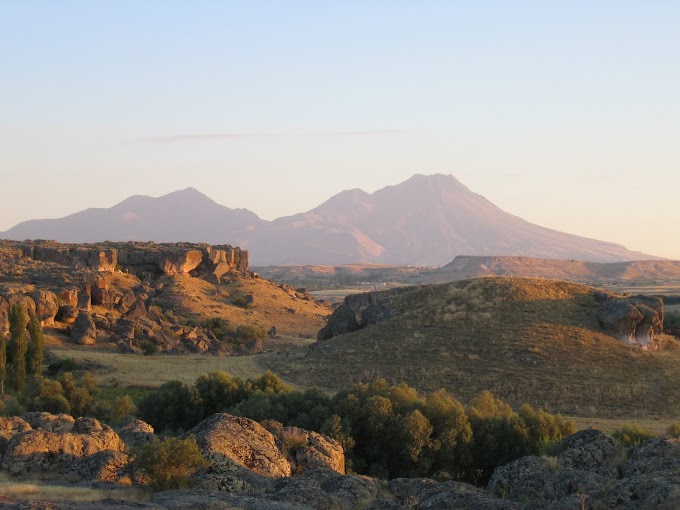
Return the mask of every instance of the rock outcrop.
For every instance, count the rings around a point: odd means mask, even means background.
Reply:
[[[455,481],[439,481],[423,478],[399,478],[386,482],[365,476],[345,475],[332,468],[320,467],[307,456],[304,471],[293,476],[285,466],[285,459],[276,453],[292,436],[296,453],[307,447],[322,451],[332,442],[319,434],[296,428],[276,429],[283,434],[281,443],[254,421],[218,413],[192,429],[204,454],[216,463],[208,472],[200,472],[193,477],[198,486],[189,490],[162,491],[152,496],[151,502],[129,504],[107,500],[94,503],[58,502],[25,504],[0,496],[2,508],[49,508],[53,510],[135,509],[162,510],[174,509],[251,510],[441,510],[456,509],[509,510],[576,509],[609,510],[680,509],[680,439],[662,438],[649,440],[627,450],[601,431],[583,430],[564,439],[557,445],[554,457],[527,456],[496,468],[486,489]],[[139,474],[131,471],[130,459],[119,436],[96,420],[80,418],[73,423],[71,432],[51,432],[32,429],[30,423],[55,430],[63,418],[42,413],[32,413],[24,418],[0,419],[0,438],[10,437],[2,466],[10,475],[47,472],[53,477],[64,475],[83,480],[78,484],[134,484],[143,481]],[[120,428],[138,434],[151,434],[149,426],[137,420],[130,420]],[[340,456],[333,463],[323,458],[322,463],[339,465]]]
[[[122,452],[125,446],[122,440],[110,427],[100,424],[97,420],[80,418],[76,420],[72,432],[59,433],[46,431],[42,429],[30,430],[14,435],[7,443],[6,450],[2,460],[2,469],[13,475],[22,475],[30,473],[39,473],[62,469],[77,459],[95,454],[102,451],[109,450],[116,452]]]
[[[127,448],[132,448],[139,447],[145,444],[153,442],[156,438],[154,432],[154,428],[149,424],[141,420],[133,418],[129,418],[117,427],[116,431],[124,442]]]
[[[64,244],[51,241],[35,241],[13,242],[5,241],[3,253],[4,257],[23,257],[27,259],[79,269],[89,269],[95,272],[111,273],[118,269],[139,275],[145,272],[170,275],[186,274],[202,266],[205,274],[217,271],[221,275],[233,269],[242,272],[248,272],[248,252],[228,245],[211,246],[203,244],[179,243],[127,242],[88,244]]]
[[[336,441],[324,435],[294,427],[287,427],[282,429],[281,439],[285,444],[292,441],[295,443],[294,448],[289,453],[293,472],[300,473],[310,469],[326,468],[341,474],[345,474],[345,459],[343,447]]]
[[[89,313],[81,309],[78,315],[74,322],[70,335],[74,342],[81,345],[93,345],[96,341],[97,332],[95,324]]]
[[[488,486],[490,492],[515,502],[518,508],[532,509],[547,508],[566,509],[570,508],[615,509],[680,508],[680,440],[667,438],[649,440],[632,449],[629,453],[609,436],[597,430],[584,430],[564,439],[559,445],[560,453],[549,462],[547,458],[533,457],[524,457],[495,470]]]
[[[72,416],[63,413],[59,414],[53,414],[45,412],[31,412],[24,415],[23,417],[30,425],[34,429],[40,429],[48,432],[61,433],[67,433],[72,431],[75,424],[75,420]]]
[[[370,292],[347,295],[342,303],[328,319],[328,324],[317,333],[317,340],[325,340],[370,326],[399,315],[399,312],[390,306],[393,299],[408,290],[410,288],[396,288],[383,292]]]
[[[25,420],[19,417],[8,417],[0,416],[0,460],[6,449],[8,443],[11,438],[18,434],[31,430],[31,425]]]
[[[199,266],[203,259],[203,254],[197,250],[188,250],[183,252],[167,254],[159,260],[159,266],[165,275],[188,274]]]
[[[623,299],[615,298],[607,300],[599,312],[598,317],[603,329],[609,334],[626,343],[639,346],[647,350],[656,350],[659,346],[657,336],[663,332],[663,318],[664,314],[663,301],[660,297],[648,296],[637,296]]]
[[[326,326],[319,331],[316,338],[321,341],[330,339],[334,337],[361,329],[361,325],[357,322],[355,314],[347,304],[343,304],[336,308],[329,318]]]
[[[36,290],[31,295],[31,297],[35,303],[36,309],[36,313],[38,318],[44,326],[52,325],[59,309],[59,300],[56,294],[52,292],[43,290]]]
[[[228,414],[220,413],[212,416],[202,422],[188,432],[187,436],[195,436],[197,443],[204,455],[212,464],[211,470],[214,472],[233,473],[235,468],[241,467],[260,475],[270,477],[279,477],[290,476],[292,472],[290,464],[282,454],[273,435],[258,423],[250,419],[232,416]]]

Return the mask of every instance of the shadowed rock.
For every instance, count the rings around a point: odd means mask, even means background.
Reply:
[[[83,310],[80,310],[77,318],[75,320],[70,335],[74,342],[81,345],[93,345],[96,341],[96,335],[97,333],[95,324],[89,313]]]
[[[601,325],[607,333],[626,343],[639,346],[647,350],[656,350],[659,346],[656,336],[663,332],[663,301],[660,297],[648,296],[639,296],[625,299],[612,299],[606,302],[598,315]]]

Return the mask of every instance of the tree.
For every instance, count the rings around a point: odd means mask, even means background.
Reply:
[[[28,345],[27,358],[27,367],[28,373],[36,375],[42,375],[42,369],[44,350],[44,336],[42,327],[36,313],[31,315],[27,327],[28,332],[30,336],[30,341]]]
[[[3,334],[0,334],[0,397],[4,397],[4,388],[7,372],[7,361],[6,342]]]
[[[26,374],[27,331],[26,326],[28,319],[23,305],[16,303],[12,307],[9,314],[10,340],[13,354],[12,359],[12,377],[14,386],[19,393],[22,393],[25,384]]]

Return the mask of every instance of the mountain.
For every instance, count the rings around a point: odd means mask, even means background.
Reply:
[[[607,262],[658,258],[629,250],[619,245],[564,233],[535,225],[503,211],[482,196],[472,192],[452,176],[438,174],[430,176],[417,175],[398,185],[386,187],[370,195],[359,189],[341,192],[311,211],[275,220],[267,229],[250,239],[255,265],[367,263],[406,265],[440,265],[448,263],[457,255],[505,255]]]
[[[63,242],[88,243],[106,241],[204,242],[214,244],[229,242],[234,246],[244,242],[239,233],[265,222],[247,209],[231,209],[223,206],[191,187],[156,198],[138,195],[133,196],[110,208],[91,208],[60,219],[32,220],[20,223],[4,233],[0,233],[0,237],[16,240],[33,239],[52,239]]]
[[[386,187],[371,194],[358,189],[343,191],[310,211],[268,222],[246,209],[228,209],[191,188],[157,198],[142,196],[132,197],[109,209],[89,209],[61,219],[26,221],[0,235],[9,239],[53,239],[65,242],[94,242],[106,240],[148,240],[168,242],[178,241],[224,243],[246,247],[250,250],[253,265],[370,263],[408,265],[444,265],[459,255],[502,255],[609,262],[658,258],[629,250],[623,246],[564,233],[535,225],[501,210],[482,196],[472,192],[452,176],[437,174],[432,176],[416,175],[401,184]]]

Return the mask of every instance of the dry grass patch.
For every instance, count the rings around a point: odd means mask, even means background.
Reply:
[[[0,474],[0,493],[3,497],[15,500],[34,500],[54,502],[66,502],[83,503],[94,502],[109,499],[132,502],[148,499],[143,490],[128,487],[103,490],[63,485],[53,485],[41,480],[32,479],[12,478],[4,474]]]

